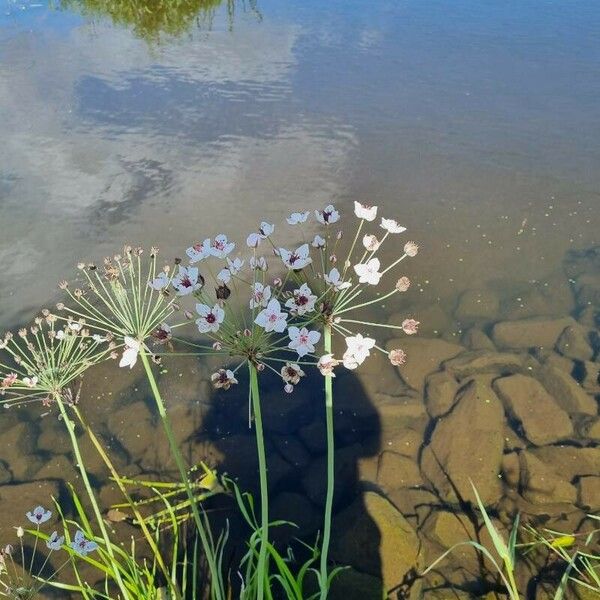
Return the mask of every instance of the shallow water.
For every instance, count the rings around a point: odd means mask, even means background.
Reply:
[[[422,321],[422,335],[458,342],[473,323],[489,332],[493,322],[540,315],[579,315],[584,307],[573,295],[564,262],[568,252],[598,245],[600,134],[600,9],[596,2],[537,1],[479,2],[472,1],[284,2],[230,3],[184,23],[178,35],[159,34],[78,9],[76,1],[58,10],[44,3],[0,0],[0,265],[0,320],[6,329],[30,319],[39,307],[55,300],[56,281],[71,275],[74,263],[111,254],[125,242],[159,246],[166,257],[181,255],[187,243],[222,231],[241,242],[262,218],[277,223],[293,210],[318,208],[330,202],[348,210],[355,198],[375,204],[408,227],[410,237],[422,244],[419,256],[405,267],[415,285],[402,305],[385,307],[390,314],[401,310]],[[243,399],[234,404],[236,418],[208,402],[204,366],[190,380],[179,376],[185,369],[177,363],[164,381],[181,405],[192,404],[211,440],[221,439],[221,458],[233,473],[238,465],[227,449],[237,447],[225,434],[245,435]],[[307,409],[295,398],[291,417],[273,419],[272,443],[285,464],[276,492],[304,498],[305,489],[290,465],[309,470],[322,450],[301,436],[295,459],[283,452],[302,428],[289,424]],[[12,470],[12,482],[36,479],[44,461],[63,451],[56,431],[35,414],[23,414],[26,436],[46,441],[5,446],[1,459],[10,466],[27,455],[31,467]],[[121,405],[144,399],[144,387],[131,391],[125,373],[92,377],[93,422],[120,438],[109,416]],[[353,464],[372,457],[394,437],[386,429],[384,408],[350,407],[370,416],[360,428],[350,422],[340,436]],[[365,404],[380,407],[391,397],[405,397],[408,391],[397,378],[393,388],[373,384],[376,369],[361,376]],[[121,441],[116,450],[137,469],[163,468],[158,457],[141,459]],[[426,415],[417,415],[408,429],[427,441],[433,427]],[[377,476],[352,473],[340,504],[350,505],[358,479]],[[460,295],[471,288],[485,297],[456,310]],[[598,262],[589,261],[584,272],[597,277]],[[595,441],[577,435],[576,445],[595,445]],[[408,396],[422,404],[420,391]],[[105,376],[121,393],[105,386]]]

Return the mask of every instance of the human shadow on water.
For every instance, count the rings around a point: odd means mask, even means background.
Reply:
[[[266,441],[270,511],[270,521],[287,520],[297,525],[272,527],[269,534],[282,556],[287,555],[287,546],[292,549],[297,572],[309,554],[302,542],[314,546],[322,529],[326,489],[326,438],[323,377],[318,373],[308,374],[290,395],[283,391],[280,379],[264,371],[260,378],[262,414]],[[335,579],[330,598],[382,598],[379,529],[367,511],[361,495],[366,486],[360,481],[360,460],[376,461],[380,444],[380,423],[378,413],[353,372],[341,371],[334,381],[335,465],[334,516],[330,554],[330,569],[337,565],[352,566]],[[248,375],[241,371],[237,376],[240,384],[226,391],[215,390],[201,428],[195,435],[195,447],[203,449],[203,459],[212,467],[234,479],[241,490],[252,493],[257,512],[260,506],[259,477],[254,427],[249,428]],[[248,531],[232,499],[224,511],[221,497],[207,506],[212,516],[214,531],[219,532],[228,522],[230,529],[228,564],[230,583],[239,590],[240,577],[236,572],[241,557],[245,554]],[[315,589],[316,581],[312,575],[307,587]]]

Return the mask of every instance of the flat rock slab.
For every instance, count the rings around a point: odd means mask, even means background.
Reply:
[[[474,379],[465,387],[457,404],[449,414],[438,421],[431,437],[431,442],[422,452],[421,467],[423,475],[431,482],[446,501],[453,503],[458,503],[457,492],[462,499],[476,502],[471,483],[473,482],[485,504],[492,504],[500,498],[501,488],[499,476],[503,454],[505,417],[503,405],[492,389],[485,381]]]
[[[596,401],[572,378],[570,374],[548,363],[541,366],[535,373],[537,379],[542,383],[545,388],[556,400],[561,407],[570,414],[579,413],[597,415],[598,411],[598,405]]]
[[[422,338],[417,337],[397,339],[388,342],[387,349],[402,348],[407,354],[407,362],[398,368],[400,375],[407,385],[419,391],[423,390],[427,375],[438,370],[443,362],[465,351],[463,346],[434,338]]]
[[[446,361],[443,364],[443,368],[451,373],[458,379],[463,379],[474,375],[487,374],[491,374],[506,375],[514,373],[531,373],[538,365],[537,361],[532,357],[527,354],[500,352],[492,352],[484,350],[477,350],[463,353],[456,357]]]
[[[499,322],[493,327],[492,338],[497,347],[501,349],[521,349],[537,347],[553,348],[565,328],[577,324],[573,318],[567,317],[554,319],[541,317]]]
[[[508,376],[494,381],[494,389],[505,405],[511,416],[519,421],[527,438],[534,444],[540,446],[555,442],[573,435],[573,429],[571,421],[567,413],[559,407],[555,400],[536,379],[519,374]]]

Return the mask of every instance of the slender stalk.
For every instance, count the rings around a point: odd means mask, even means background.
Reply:
[[[211,578],[211,596],[216,600],[226,600],[221,578],[208,536],[199,511],[198,506],[189,482],[186,468],[175,438],[170,419],[149,362],[146,352],[142,349],[140,354],[161,420],[174,458],[177,466],[189,500],[197,530],[200,537],[209,567]]]
[[[258,566],[258,579],[257,600],[263,600],[265,588],[265,583],[268,583],[268,576],[265,581],[265,575],[268,541],[268,529],[269,525],[268,504],[268,494],[267,471],[265,448],[257,371],[255,365],[248,361],[250,380],[250,387],[255,423],[256,438],[259,468],[261,499],[261,543],[259,551]]]
[[[320,600],[326,600],[328,593],[328,571],[327,564],[330,541],[333,500],[334,490],[334,435],[333,412],[333,387],[332,374],[325,376],[325,401],[327,444],[327,485],[323,533],[323,540],[320,561]],[[325,354],[330,354],[332,349],[332,330],[331,326],[328,322],[324,328],[324,350]]]
[[[56,394],[55,398],[60,410],[61,416],[70,437],[72,447],[83,482],[105,544],[105,549],[113,564],[116,562],[113,551],[112,545],[109,537],[86,470],[83,461],[75,433],[73,421],[70,419],[60,394]],[[119,568],[113,568],[115,578],[124,599],[129,598],[130,596],[122,579]]]

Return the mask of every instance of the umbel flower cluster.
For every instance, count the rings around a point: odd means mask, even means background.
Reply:
[[[405,258],[417,255],[418,245],[409,241],[402,244],[403,250],[389,265],[383,266],[379,257],[380,249],[389,238],[407,231],[393,219],[381,219],[375,232],[364,232],[365,225],[377,219],[377,207],[355,203],[354,212],[358,222],[351,247],[342,260],[339,256],[343,234],[338,227],[341,215],[332,204],[313,214],[320,232],[307,239],[305,229],[314,227],[308,211],[292,213],[286,220],[289,226],[300,230],[296,237],[308,240],[296,247],[284,247],[277,242],[274,225],[265,221],[246,238],[247,255],[243,257],[236,253],[236,244],[223,234],[196,243],[185,250],[190,264],[179,264],[175,275],[165,269],[149,282],[149,287],[164,294],[193,298],[196,302],[183,312],[189,322],[193,322],[202,339],[199,344],[174,335],[173,329],[184,324],[160,324],[153,333],[156,343],[164,343],[176,339],[194,347],[196,354],[221,354],[229,364],[211,375],[214,387],[226,389],[237,383],[236,372],[249,361],[260,371],[271,370],[281,379],[286,392],[291,393],[304,376],[306,366],[316,365],[324,376],[331,373],[340,364],[349,369],[356,369],[373,351],[386,353],[393,365],[402,365],[407,357],[401,348],[387,351],[377,345],[376,339],[354,331],[356,325],[402,329],[408,336],[417,332],[418,322],[408,318],[399,326],[366,322],[350,318],[353,312],[381,302],[410,288],[410,280],[403,275],[385,294],[374,294],[382,284],[384,275]],[[339,360],[331,353],[324,353],[320,347],[323,327],[327,324],[345,340],[345,350]],[[131,365],[139,348],[139,343],[128,343],[121,363]],[[291,231],[285,238],[294,237]]]

